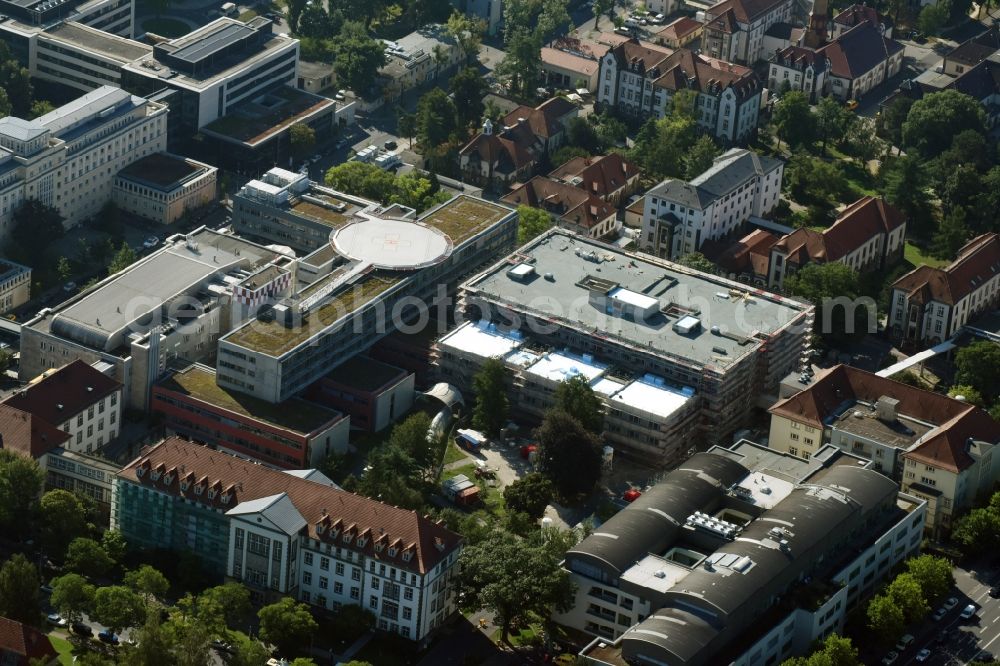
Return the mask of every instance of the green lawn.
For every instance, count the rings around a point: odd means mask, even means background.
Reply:
[[[505,516],[505,507],[502,492],[499,482],[496,487],[488,487],[486,479],[478,479],[475,475],[476,465],[471,463],[448,470],[442,476],[442,481],[463,474],[480,487],[480,497],[483,503],[482,507],[486,513],[495,518],[502,520]]]
[[[66,640],[51,633],[48,637],[52,645],[58,654],[58,661],[61,666],[71,666],[73,662],[73,646]]]
[[[185,22],[175,19],[162,17],[149,19],[142,22],[142,30],[153,33],[166,38],[176,38],[187,34],[192,30]]]
[[[932,267],[941,267],[946,266],[949,262],[945,260],[938,259],[930,255],[925,253],[922,249],[908,241],[907,240],[904,250],[904,259],[915,267],[925,264]]]
[[[243,22],[246,22],[254,18],[258,15],[256,11],[252,9],[249,9],[239,14],[238,19]]]
[[[456,445],[453,440],[450,440],[447,445],[444,455],[443,464],[447,465],[458,461],[465,460],[467,456],[466,452]]]

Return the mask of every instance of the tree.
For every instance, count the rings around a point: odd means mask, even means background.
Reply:
[[[538,454],[538,469],[552,480],[559,493],[565,497],[572,497],[582,493],[589,493],[595,486],[601,475],[602,451],[599,439],[571,416],[563,411],[552,409],[545,414],[541,425],[535,432],[539,447]]]
[[[429,178],[416,171],[411,171],[399,176],[395,177],[392,186],[393,192],[389,198],[389,202],[402,204],[415,209],[420,212],[429,207],[449,200],[452,196],[446,191],[442,190],[433,175]]]
[[[874,332],[876,314],[876,303],[871,298],[859,298],[859,284],[857,272],[844,264],[834,263],[810,263],[794,274],[785,279],[785,288],[788,293],[812,302],[816,307],[815,331],[835,341],[844,341],[856,336]]]
[[[217,613],[223,626],[244,626],[250,619],[252,607],[249,589],[239,583],[231,582],[207,589],[199,595],[199,605],[208,613]]]
[[[648,120],[638,132],[630,155],[634,162],[638,162],[649,175],[657,178],[672,177],[681,177],[685,175],[685,159],[697,140],[697,126],[694,120],[682,115],[672,115],[664,118]]]
[[[911,573],[901,573],[893,580],[886,589],[886,593],[902,611],[906,622],[911,623],[922,618],[931,610],[917,579]]]
[[[904,615],[903,611],[889,595],[876,595],[869,603],[866,611],[869,628],[884,642],[890,644],[902,631],[905,625]]]
[[[613,11],[614,5],[615,4],[614,0],[592,0],[592,8],[595,19],[594,29],[597,30],[598,28],[599,21],[602,15]]]
[[[416,110],[415,127],[416,131],[415,135],[419,145],[426,149],[446,143],[456,128],[456,109],[455,104],[441,88],[434,87],[420,98]]]
[[[108,267],[108,271],[109,275],[122,271],[131,265],[137,260],[137,256],[135,252],[127,243],[123,241],[122,245],[114,256]]]
[[[481,119],[484,108],[483,97],[488,91],[488,87],[483,77],[475,67],[466,67],[458,72],[449,80],[449,89],[452,94],[458,122],[462,126],[468,126],[474,123],[478,125]]]
[[[961,385],[955,384],[948,391],[948,396],[955,398],[959,397],[966,402],[981,407],[985,406],[982,394],[976,389],[969,385]]]
[[[65,565],[68,570],[85,576],[92,579],[107,575],[114,566],[114,562],[98,542],[89,538],[80,537],[73,540],[67,548],[65,559]]]
[[[45,473],[34,459],[19,454],[7,449],[0,449],[0,525],[6,534],[15,535],[23,534],[30,525],[30,520],[25,520],[34,514],[34,509],[45,480]]]
[[[985,403],[992,404],[1000,395],[1000,384],[995,380],[1000,374],[1000,346],[987,341],[978,341],[959,349],[955,355],[956,377],[956,382],[962,384],[969,385],[979,391]]]
[[[142,598],[129,588],[121,586],[98,587],[93,594],[92,615],[95,620],[108,628],[114,633],[120,633],[122,629],[136,626],[144,620],[145,606]]]
[[[678,258],[677,263],[696,270],[712,274],[716,273],[717,269],[714,263],[709,260],[700,252],[690,252]]]
[[[47,114],[55,110],[55,106],[50,102],[46,100],[36,100],[31,103],[30,116],[32,118],[37,118]]]
[[[419,411],[412,414],[394,426],[387,442],[388,446],[398,448],[406,452],[410,456],[426,478],[436,475],[439,462],[439,452],[438,447],[428,440],[431,424],[430,416],[425,412]]]
[[[913,151],[926,159],[933,158],[950,147],[956,135],[964,131],[971,130],[981,134],[985,132],[985,113],[979,102],[970,96],[955,90],[945,90],[927,95],[913,103],[902,126],[902,141],[908,152]],[[932,8],[937,5],[929,5],[922,12]]]
[[[853,646],[850,638],[840,636],[834,633],[829,635],[812,654],[806,657],[794,657],[783,662],[781,666],[862,666],[858,658],[858,650]]]
[[[116,530],[107,530],[102,534],[101,541],[101,545],[111,560],[116,564],[120,562],[124,556],[127,549],[127,543],[120,531]]]
[[[473,388],[475,395],[475,402],[473,410],[472,420],[474,427],[491,436],[495,436],[499,434],[508,416],[509,408],[509,402],[506,390],[506,384],[509,372],[501,359],[492,358],[485,361],[473,378]]]
[[[818,206],[823,209],[831,209],[838,202],[851,197],[846,180],[838,165],[800,152],[793,154],[786,168],[786,187],[794,199],[799,203]]]
[[[554,488],[550,480],[538,472],[532,472],[508,485],[503,494],[505,503],[508,510],[525,514],[532,520],[536,521],[541,518],[547,506],[552,500],[554,496]]]
[[[401,106],[398,111],[398,115],[397,130],[401,138],[406,138],[409,142],[409,146],[412,147],[412,140],[416,133],[416,117],[414,113],[408,113]]]
[[[1000,514],[990,508],[976,508],[957,520],[951,534],[952,540],[961,545],[967,553],[991,552],[1000,546]]]
[[[89,584],[83,576],[74,573],[70,573],[54,579],[50,583],[52,588],[51,599],[52,606],[68,620],[72,622],[79,621],[82,613],[89,611],[92,605],[95,590],[93,585]]]
[[[885,152],[886,148],[885,142],[879,137],[876,131],[876,120],[866,117],[855,117],[854,121],[848,127],[846,138],[846,149],[858,162],[861,167],[867,168],[867,163]]]
[[[455,39],[467,62],[475,58],[478,53],[483,37],[486,31],[486,22],[481,18],[469,16],[455,9],[445,24],[445,33]]]
[[[960,207],[955,207],[944,218],[939,225],[931,241],[930,252],[933,256],[943,259],[951,259],[957,256],[958,250],[970,239],[971,233],[965,222],[966,218],[966,211]]]
[[[73,269],[71,263],[65,256],[60,256],[57,262],[56,271],[61,281],[68,281],[73,273]]]
[[[923,160],[917,156],[905,155],[883,164],[884,193],[887,200],[903,212],[914,231],[926,231],[931,218],[928,214],[930,199],[927,189],[927,175],[923,165]]]
[[[524,245],[543,233],[553,225],[552,219],[548,212],[526,205],[520,205],[518,208],[518,245]]]
[[[0,117],[6,117],[11,115],[12,111],[12,107],[8,96],[5,90],[0,87]]]
[[[23,554],[15,553],[0,568],[0,616],[28,624],[37,624],[41,611],[41,602],[39,590],[40,580],[37,568]]]
[[[288,0],[288,10],[287,14],[289,29],[294,33],[298,33],[300,27],[299,22],[302,15],[308,4],[307,0]]]
[[[918,17],[917,26],[921,33],[930,36],[939,34],[940,30],[945,26],[948,20],[950,11],[948,3],[943,0],[938,0],[938,2],[924,6],[920,12]]]
[[[11,106],[10,114],[20,118],[26,118],[30,117],[33,95],[33,89],[28,69],[22,67],[18,60],[14,58],[5,42],[0,49],[0,90],[4,90]]]
[[[575,117],[568,122],[566,130],[566,144],[572,146],[583,148],[591,153],[600,153],[603,149],[603,144],[594,126],[587,118]]]
[[[143,596],[147,601],[153,599],[163,599],[169,590],[170,584],[167,578],[157,569],[147,564],[143,564],[137,569],[127,572],[124,577],[124,582],[130,589]]]
[[[496,67],[494,72],[498,79],[506,85],[513,94],[525,97],[533,97],[541,77],[541,50],[542,42],[535,31],[530,31],[525,28],[519,28],[508,42],[508,47],[504,58]]]
[[[270,655],[269,651],[258,641],[239,631],[229,631],[229,641],[233,648],[232,654],[225,660],[228,666],[255,666],[266,663]]]
[[[269,643],[276,645],[282,653],[297,653],[310,643],[313,632],[317,629],[317,624],[310,613],[307,605],[300,603],[289,597],[284,597],[278,602],[265,606],[258,611],[258,617],[260,621],[260,635],[262,639]]]
[[[777,135],[792,147],[810,144],[815,138],[815,120],[810,107],[808,97],[800,91],[792,91],[783,95],[775,105],[773,113],[773,122],[777,130]]]
[[[955,583],[952,564],[946,559],[927,554],[909,558],[905,563],[907,572],[915,579],[929,603],[933,603],[945,596]]]
[[[325,178],[326,184],[333,188],[343,192],[372,199],[383,203],[388,202],[394,190],[395,176],[375,165],[352,160],[335,166],[328,170]]]
[[[603,431],[604,419],[604,409],[602,401],[595,393],[588,382],[580,374],[560,383],[556,388],[554,398],[554,408],[564,412],[573,418],[588,431],[598,435]]]
[[[315,129],[304,123],[295,123],[290,129],[290,145],[292,153],[296,159],[302,159],[311,153],[316,144],[316,138]]]
[[[564,145],[552,152],[551,159],[552,164],[562,165],[577,157],[591,157],[592,155],[588,150],[574,146]]]
[[[915,100],[904,96],[898,96],[888,105],[884,108],[878,120],[878,135],[898,147],[903,145],[902,140],[902,127]]]
[[[26,260],[32,267],[41,265],[48,250],[54,242],[63,236],[65,232],[62,223],[62,218],[56,209],[46,205],[35,199],[27,199],[14,213],[12,219],[12,228],[10,234],[10,240],[23,251]]]
[[[367,91],[375,80],[378,71],[386,62],[383,44],[369,36],[363,24],[349,21],[343,25],[337,41],[337,51],[334,61],[334,71],[340,84],[349,89],[359,93]]]
[[[703,134],[697,139],[685,158],[685,166],[687,178],[692,179],[699,175],[711,167],[716,157],[722,152],[709,134]]]
[[[368,459],[369,464],[359,483],[359,489],[362,494],[402,508],[415,509],[423,506],[423,498],[419,487],[422,477],[422,469],[408,452],[399,447],[384,445],[372,451]]]
[[[55,489],[47,492],[42,496],[39,504],[40,522],[42,529],[41,537],[48,553],[56,558],[65,555],[70,542],[85,535],[89,530],[85,506],[77,496],[67,490]]]
[[[532,616],[549,617],[554,609],[563,613],[573,605],[574,587],[567,571],[560,566],[560,558],[547,551],[544,547],[532,545],[503,531],[493,531],[483,542],[465,547],[460,556],[460,590],[464,593],[465,605],[471,608],[484,608],[492,612],[501,628],[501,640],[507,643],[511,625],[525,621]]]
[[[830,95],[821,99],[816,110],[815,117],[817,130],[822,143],[822,154],[826,153],[827,141],[833,138],[842,138],[846,136],[851,125],[856,121],[857,117],[851,112],[838,100]]]

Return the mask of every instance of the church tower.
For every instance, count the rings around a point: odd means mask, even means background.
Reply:
[[[827,43],[828,7],[828,0],[814,0],[813,6],[809,21],[809,25],[803,37],[803,46],[814,49],[818,49]]]

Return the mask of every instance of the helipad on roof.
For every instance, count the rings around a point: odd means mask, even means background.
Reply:
[[[335,250],[346,258],[370,264],[377,268],[392,270],[413,270],[437,264],[447,259],[452,250],[451,240],[441,231],[412,221],[363,217],[331,233],[331,242]]]

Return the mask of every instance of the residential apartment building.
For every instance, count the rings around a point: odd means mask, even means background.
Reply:
[[[966,402],[917,388],[846,365],[839,365],[816,376],[805,389],[772,405],[768,446],[775,450],[807,458],[827,444],[872,460],[874,469],[901,483],[905,491],[928,502],[927,529],[936,539],[951,529],[952,517],[992,490],[1000,475],[1000,463],[992,450],[1000,443],[1000,426],[985,411]]]
[[[396,101],[404,94],[414,88],[436,79],[444,73],[451,70],[466,59],[454,38],[447,34],[444,26],[440,24],[428,24],[396,41],[386,42],[386,63],[379,70],[379,75],[384,81],[382,93],[384,100],[388,102]]]
[[[602,58],[596,104],[601,108],[613,109],[624,115],[662,118],[671,112],[673,95],[680,90],[690,90],[696,93],[694,112],[699,128],[727,144],[745,140],[756,131],[760,104],[761,85],[751,69],[686,49],[670,50],[630,39],[614,47]]]
[[[769,70],[768,89],[778,92],[785,88],[803,92],[813,104],[827,93],[827,79],[831,64],[822,51],[796,45],[790,45],[772,54],[768,66]]]
[[[748,150],[733,148],[715,159],[713,166],[689,182],[669,177],[646,194],[639,247],[645,251],[658,256],[674,258],[699,250],[705,241],[718,239],[740,229],[751,216],[762,217],[779,202],[784,163],[780,160],[758,155]]]
[[[641,171],[638,166],[627,160],[620,153],[611,153],[604,155],[589,157],[575,157],[547,174],[550,178],[582,189],[619,208],[638,188]]]
[[[4,400],[3,404],[30,414],[36,419],[40,419],[68,434],[69,438],[62,446],[69,451],[87,453],[99,452],[103,446],[116,438],[122,426],[121,419],[123,399],[122,384],[98,369],[80,360],[74,360],[59,368],[43,373]]]
[[[0,119],[0,239],[10,232],[14,212],[26,199],[35,199],[58,210],[65,226],[71,227],[96,214],[112,198],[112,185],[116,173],[138,159],[166,149],[167,107],[105,85],[49,113],[29,121],[13,117]]]
[[[764,37],[768,29],[773,25],[780,22],[787,23],[791,22],[793,4],[792,0],[722,0],[709,8],[705,14],[705,24],[702,42],[702,50],[709,56],[750,66],[769,55],[763,51]]]
[[[657,407],[646,421],[658,422],[686,416],[688,398],[697,401],[696,435],[679,438],[652,436],[655,441],[636,443],[669,458],[678,446],[684,451],[699,441],[719,441],[743,425],[754,403],[746,397],[776,393],[778,382],[794,368],[812,318],[812,306],[762,291],[748,292],[735,282],[694,271],[644,254],[630,252],[554,228],[461,286],[459,309],[466,319],[496,324],[506,334],[523,335],[524,343],[506,353],[483,353],[529,364],[521,373],[525,382],[538,380],[540,391],[587,369],[588,382],[605,377],[614,381],[604,384],[612,407],[621,388],[650,374],[654,391],[640,386],[620,397]],[[473,373],[460,367],[447,380],[459,382]],[[536,397],[538,408],[544,408],[544,394]],[[512,344],[496,337],[497,346]],[[635,424],[644,418],[632,412]]]
[[[113,186],[113,200],[119,208],[161,224],[171,224],[190,212],[215,202],[217,198],[217,167],[169,153],[157,153],[143,158],[133,163],[118,173]]]
[[[459,164],[463,180],[504,192],[516,181],[525,181],[532,175],[540,162],[562,145],[567,127],[571,119],[577,116],[580,109],[574,104],[561,96],[546,101],[537,107],[518,106],[504,116],[501,127],[497,127],[487,118],[481,131],[459,150]]]
[[[971,319],[983,312],[997,308],[1000,303],[1000,234],[988,233],[976,237],[961,248],[956,259],[944,269],[921,265],[892,284],[888,324],[893,336],[909,346],[934,345],[952,337]]]
[[[807,228],[799,228],[774,243],[770,250],[767,284],[769,288],[783,289],[785,278],[810,263],[842,263],[861,274],[882,270],[902,258],[905,243],[906,221],[902,213],[882,198],[866,196],[845,208],[831,226],[820,232]]]
[[[331,453],[345,453],[348,449],[350,419],[340,412],[297,398],[293,398],[276,405],[226,390],[216,383],[216,373],[210,368],[194,364],[174,372],[152,388],[151,411],[161,416],[168,432],[282,469],[295,469],[318,466]]]
[[[346,605],[359,605],[377,617],[377,629],[423,643],[457,608],[456,577],[462,538],[416,512],[401,509],[341,490],[317,470],[274,470],[174,437],[145,450],[117,476],[111,525],[133,546],[189,551],[200,558],[205,569],[217,577],[244,583],[259,602],[289,596],[320,609],[336,610]]]
[[[336,258],[308,285],[287,295],[263,299],[266,307],[257,309],[255,317],[219,339],[217,369],[218,385],[272,402],[280,402],[297,394],[354,355],[365,351],[382,337],[401,326],[414,331],[426,325],[429,313],[421,313],[419,303],[433,305],[437,296],[458,284],[460,280],[514,248],[518,219],[516,211],[467,195],[460,195],[422,214],[417,220],[391,216],[391,210],[362,211],[330,236]]]
[[[717,447],[695,455],[566,553],[564,564],[577,588],[575,604],[570,612],[554,615],[554,620],[597,637],[579,653],[588,664],[656,663],[735,664],[742,665],[776,663],[810,652],[815,642],[843,630],[848,612],[858,607],[898,563],[919,552],[926,510],[925,502],[900,492],[898,484],[864,466],[864,462],[829,449],[808,460],[798,460],[743,440],[729,449]]]
[[[5,259],[0,261],[0,313],[5,313],[15,309],[30,301],[32,268]]]
[[[122,86],[134,93],[148,95],[166,88],[176,92],[180,101],[172,102],[171,114],[177,117],[180,130],[184,135],[192,135],[199,129],[273,89],[283,85],[296,86],[299,40],[272,33],[272,21],[259,15],[246,22],[224,16],[183,36],[156,44],[151,55],[142,57],[122,67]]]
[[[232,196],[232,222],[234,231],[240,235],[266,243],[275,243],[288,246],[297,252],[311,252],[329,246],[330,233],[347,224],[358,211],[377,205],[373,202],[341,193],[315,183],[306,175],[277,168],[273,168],[261,177],[250,181]]]
[[[124,385],[124,403],[139,410],[147,410],[151,387],[175,359],[196,362],[214,359],[216,340],[240,321],[253,299],[291,287],[295,261],[279,252],[227,234],[201,228],[187,235],[180,234],[168,237],[160,248],[126,268],[52,308],[46,308],[22,325],[20,375],[23,380],[30,380],[48,369],[57,368],[77,358],[89,363],[106,362],[110,373]]]
[[[613,237],[621,227],[617,219],[617,209],[609,203],[581,188],[538,175],[501,198],[501,202],[515,208],[524,205],[543,210],[549,213],[557,226],[593,238]]]

